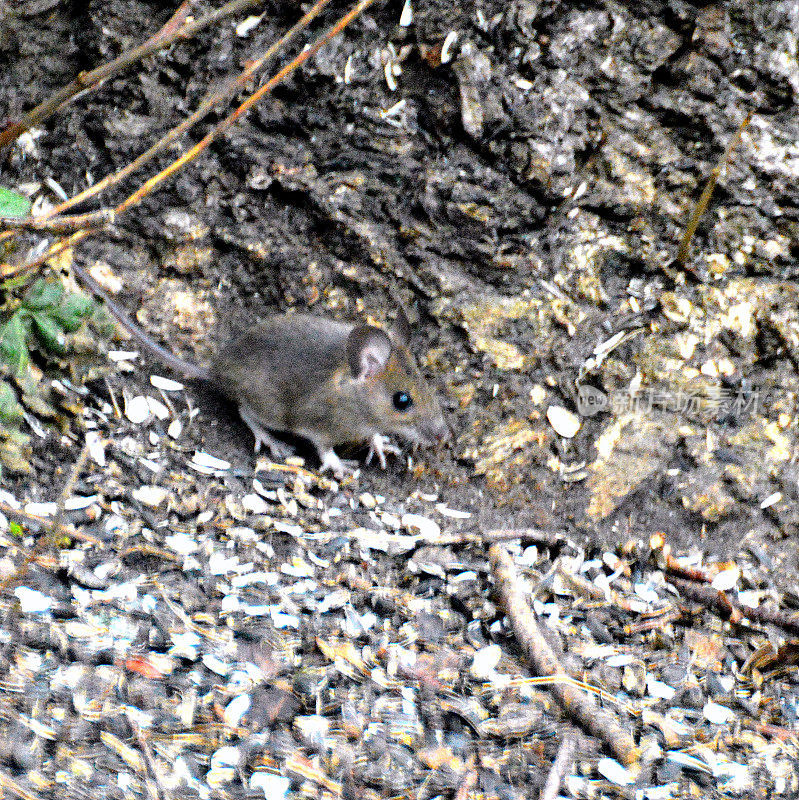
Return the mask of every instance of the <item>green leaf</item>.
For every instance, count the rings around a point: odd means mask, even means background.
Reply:
[[[18,311],[9,318],[7,322],[0,327],[0,356],[8,365],[13,375],[18,378],[25,374],[29,361],[27,338],[28,331],[23,319],[23,315]]]
[[[53,314],[53,318],[58,321],[67,332],[73,332],[77,330],[83,322],[92,312],[94,308],[94,303],[92,299],[86,295],[80,294],[71,294],[67,296],[59,307]]]
[[[25,197],[0,186],[0,216],[11,217],[23,217],[28,215],[31,207],[31,202]]]
[[[62,326],[46,311],[31,315],[35,331],[39,340],[46,350],[53,354],[63,355],[66,351]]]
[[[16,392],[5,382],[0,382],[0,424],[6,425],[15,424],[19,424],[23,418],[23,410],[21,406],[17,401]]]
[[[47,282],[40,279],[35,282],[23,301],[22,306],[32,311],[38,311],[47,308],[52,308],[58,304],[63,295],[63,287],[60,283],[54,282]]]
[[[23,538],[24,530],[21,524],[15,521],[9,521],[9,532],[12,537]]]
[[[0,295],[3,294],[12,292],[13,290],[25,285],[30,282],[30,277],[24,273],[5,280],[0,286]]]

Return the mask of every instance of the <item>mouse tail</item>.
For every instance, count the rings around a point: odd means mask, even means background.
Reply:
[[[122,327],[147,350],[165,366],[186,377],[206,380],[210,380],[210,374],[207,369],[180,358],[159,344],[141,329],[130,317],[126,312],[121,309],[106,290],[82,267],[73,263],[72,270],[82,284],[86,286],[92,294],[104,301],[109,311]]]

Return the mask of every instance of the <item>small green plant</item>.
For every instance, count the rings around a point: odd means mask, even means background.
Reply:
[[[0,287],[2,302],[0,306],[0,468],[18,472],[30,472],[28,457],[30,437],[22,428],[26,410],[43,417],[54,418],[58,415],[50,400],[49,388],[41,381],[41,367],[52,362],[64,362],[73,352],[76,333],[93,317],[98,308],[92,299],[84,294],[67,292],[57,276],[36,279],[28,288],[21,287],[13,278]],[[29,200],[0,186],[0,216],[22,216],[30,210]]]
[[[0,187],[0,216],[12,218],[25,216],[29,213],[31,206],[30,201],[23,196],[2,187]]]
[[[0,326],[0,356],[14,378],[21,379],[30,367],[31,351],[33,347],[38,347],[44,355],[63,356],[67,354],[66,335],[77,331],[94,309],[94,302],[87,296],[80,294],[67,294],[60,282],[38,279],[19,304]]]

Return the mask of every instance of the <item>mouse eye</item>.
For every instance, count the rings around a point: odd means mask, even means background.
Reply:
[[[413,400],[407,392],[401,391],[395,393],[392,398],[393,406],[399,411],[406,411],[412,406]]]

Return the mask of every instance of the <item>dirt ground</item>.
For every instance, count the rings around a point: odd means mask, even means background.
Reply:
[[[480,508],[490,524],[526,518],[538,525],[591,527],[614,538],[639,531],[636,517],[686,543],[698,536],[710,546],[734,547],[748,535],[779,539],[797,532],[794,429],[796,392],[796,64],[791,52],[795,7],[790,3],[562,4],[521,2],[415,6],[412,26],[399,27],[396,4],[385,4],[349,29],[174,181],[74,254],[84,265],[107,264],[125,284],[120,298],[150,332],[195,361],[272,309],[299,308],[353,319],[364,313],[390,321],[398,298],[411,309],[430,377],[441,386],[456,438],[449,454],[429,459],[435,480],[459,503]],[[128,162],[146,142],[173,125],[234,67],[275,39],[292,19],[285,8],[275,7],[246,38],[234,36],[230,25],[154,57],[140,68],[75,101],[42,130],[33,156],[11,155],[4,167],[4,181],[55,179],[69,195]],[[6,70],[0,96],[8,117],[42,99],[76,74],[143,40],[167,20],[171,9],[156,3],[26,4],[3,20]],[[552,405],[576,411],[580,385],[621,393],[636,379],[643,393],[712,395],[717,406],[697,415],[656,400],[642,427],[605,414],[583,418],[580,432],[570,441],[555,434],[544,412]],[[669,266],[704,181],[749,109],[756,115],[718,186],[684,271]],[[241,432],[227,421],[197,443],[246,463]],[[410,492],[416,478],[399,469],[363,477],[380,492]],[[760,391],[754,413],[727,413],[719,397]],[[453,32],[455,61],[433,68],[423,56]],[[620,331],[632,332],[603,361],[591,360],[595,349]],[[395,92],[380,77],[388,58],[400,74]],[[614,458],[598,459],[597,441],[605,435]],[[777,491],[784,500],[763,510],[758,503]]]
[[[331,497],[337,531],[367,525],[369,497],[383,498],[391,513],[422,512],[427,495],[465,515],[438,519],[445,532],[529,527],[566,534],[591,556],[664,536],[676,553],[757,561],[768,583],[763,592],[797,608],[799,320],[799,66],[796,61],[799,12],[794,0],[588,2],[416,0],[409,25],[401,25],[402,2],[379,2],[190,165],[106,230],[76,247],[74,261],[119,278],[118,299],[151,335],[182,356],[202,363],[215,347],[272,311],[297,309],[350,320],[364,317],[391,325],[400,302],[413,318],[415,352],[438,390],[454,435],[448,448],[414,453],[412,470],[398,458],[384,471],[364,466],[344,501]],[[71,196],[129,161],[197,106],[204,95],[274,41],[296,19],[297,5],[270,2],[245,36],[230,21],[157,55],[75,99],[0,162],[0,185],[57,200],[48,178]],[[208,390],[194,385],[170,398],[169,418],[140,424],[112,414],[99,426],[113,439],[115,472],[94,466],[78,487],[92,493],[108,478],[122,497],[142,482],[166,487],[173,500],[145,511],[151,528],[171,524],[191,532],[195,513],[219,503],[233,509],[252,488],[254,461],[248,429]],[[144,41],[169,19],[174,5],[139,0],[80,2],[24,0],[0,12],[0,119],[13,120],[77,75]],[[4,476],[4,487],[22,501],[51,502],[76,457],[85,416],[73,419],[65,432],[33,437],[32,476]],[[90,384],[89,409],[154,393],[148,376],[166,372],[146,358]],[[705,182],[749,111],[754,115],[727,163],[683,267],[675,261],[680,240]],[[133,180],[101,200],[109,207],[202,136],[225,113],[222,109]],[[185,468],[195,450],[228,461],[230,469],[208,475]],[[182,434],[173,443],[165,429],[174,417],[182,421]],[[322,17],[329,23],[344,8],[335,3]],[[386,581],[406,580],[392,566]],[[381,786],[379,797],[406,790]],[[140,459],[161,464],[156,476]]]

